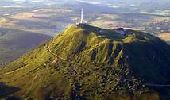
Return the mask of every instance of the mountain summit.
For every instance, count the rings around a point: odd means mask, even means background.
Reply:
[[[49,41],[49,42],[42,45],[38,48],[27,54],[10,64],[0,69],[0,81],[2,85],[2,89],[0,91],[0,96],[3,98],[13,98],[36,99],[40,100],[47,99],[57,99],[90,100],[152,100],[159,100],[160,98],[164,98],[168,95],[165,93],[163,97],[161,93],[162,89],[155,88],[158,86],[168,86],[170,83],[169,75],[170,71],[170,46],[165,43],[158,38],[146,33],[141,32],[128,29],[103,29],[96,27],[83,24],[78,25],[72,25],[68,27],[56,37]]]

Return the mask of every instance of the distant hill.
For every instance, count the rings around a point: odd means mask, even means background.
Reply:
[[[52,39],[48,42],[42,45],[38,48],[28,53],[23,56],[5,67],[0,69],[0,79],[1,85],[0,96],[1,98],[24,99],[33,99],[44,100],[53,99],[61,99],[84,100],[153,100],[160,100],[158,99],[168,100],[168,87],[166,87],[170,82],[169,76],[170,70],[170,46],[165,43],[158,38],[146,33],[141,32],[128,29],[129,30],[119,29],[103,29],[96,27],[83,24],[77,25],[72,25],[68,27],[56,37]],[[162,86],[161,90],[159,86]]]
[[[46,35],[39,34],[35,33],[28,32],[16,29],[10,29],[4,28],[0,28],[0,66],[5,65],[3,64],[7,64],[12,61],[16,59],[25,53],[41,44],[42,43],[48,40],[49,38],[50,40],[50,36]]]

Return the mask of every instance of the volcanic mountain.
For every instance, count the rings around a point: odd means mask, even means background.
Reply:
[[[21,99],[25,99],[46,100],[50,99],[69,100],[117,100],[151,100],[168,99],[168,87],[170,83],[169,72],[170,74],[170,46],[163,41],[156,37],[148,33],[144,33],[139,31],[135,31],[130,29],[103,29],[89,25],[83,24],[78,25],[71,25],[62,32],[57,36],[51,40],[25,55],[8,65],[0,69],[0,98]]]

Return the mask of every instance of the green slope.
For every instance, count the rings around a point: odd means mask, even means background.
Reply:
[[[118,33],[114,30],[108,29],[102,29],[88,25],[83,24],[78,26],[72,25],[67,28],[59,35],[48,42],[42,45],[38,48],[23,56],[17,60],[10,64],[0,70],[0,82],[2,82],[3,86],[9,88],[0,91],[0,96],[3,98],[7,98],[13,96],[20,98],[29,99],[36,99],[40,100],[47,99],[65,99],[82,100],[86,99],[97,100],[133,100],[159,100],[160,91],[154,88],[146,86],[146,84],[166,84],[170,83],[170,80],[168,76],[170,61],[170,47],[159,39],[149,34],[131,30],[127,30],[127,34],[128,35],[124,36]],[[7,91],[9,92],[2,92]]]

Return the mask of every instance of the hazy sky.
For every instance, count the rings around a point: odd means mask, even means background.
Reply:
[[[140,2],[141,1],[141,2],[146,2],[146,1],[170,1],[170,0],[83,0],[83,1],[137,1]],[[29,1],[55,1],[55,0],[29,0]],[[58,1],[72,1],[72,0],[58,0]],[[14,1],[25,1],[25,0],[14,0]],[[74,0],[73,1],[74,1]]]
[[[101,3],[117,3],[122,2],[123,3],[124,2],[126,4],[131,4],[131,3],[135,4],[139,4],[145,2],[145,3],[149,2],[147,3],[157,2],[158,4],[161,3],[166,3],[167,5],[167,2],[170,6],[170,0],[7,0],[10,1],[41,1],[39,2],[46,1],[50,1],[59,2],[63,2],[72,3],[74,1],[81,1],[90,2],[94,2],[98,3],[96,2]],[[4,1],[6,0],[1,0]]]

